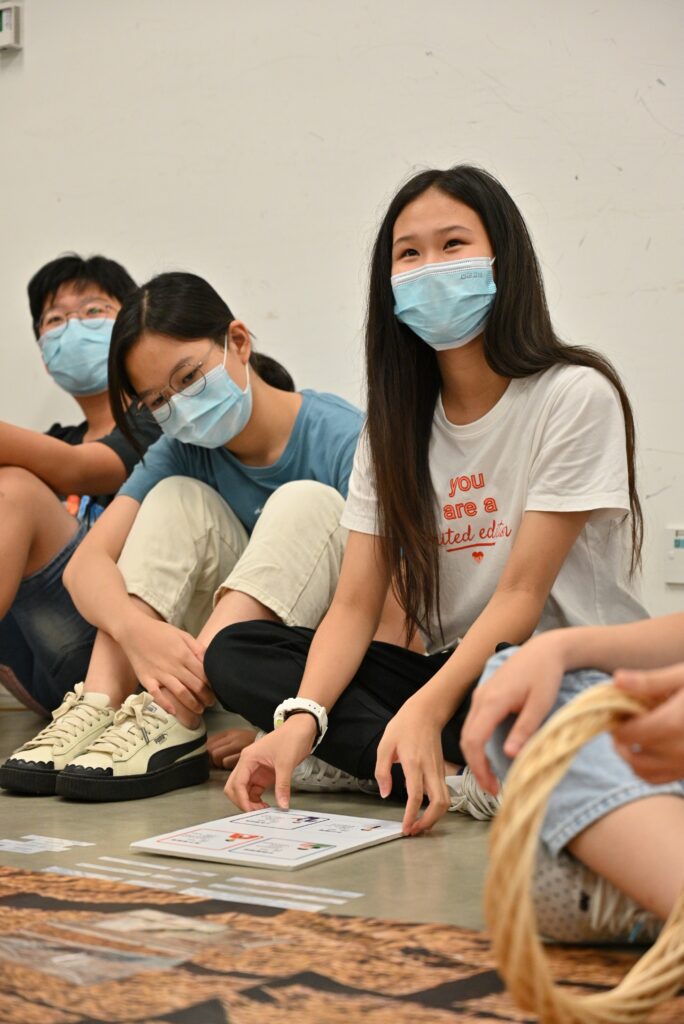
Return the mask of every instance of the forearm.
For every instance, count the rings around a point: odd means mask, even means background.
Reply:
[[[330,609],[318,628],[311,646],[298,695],[318,702],[329,712],[348,685],[358,669],[376,630],[380,615],[379,609],[375,618],[365,612],[345,603],[333,601]]]
[[[114,493],[125,479],[125,469],[120,459],[108,446],[96,443],[92,445],[72,445],[39,432],[0,422],[0,465],[17,466],[33,473],[59,494]]]
[[[127,591],[124,579],[117,565],[106,552],[97,549],[86,552],[81,550],[76,552],[64,573],[64,582],[78,610],[85,619],[120,642],[125,633],[130,617],[136,613],[135,607]]]
[[[558,657],[564,672],[582,668],[595,668],[611,674],[618,669],[651,669],[665,667],[684,660],[684,613],[677,613],[664,617],[611,626],[582,627],[554,630],[534,638],[532,642],[535,646],[544,645]]]
[[[21,467],[33,473],[45,482],[54,490],[60,493],[75,493],[72,487],[72,474],[69,467],[72,446],[64,442],[37,432],[6,423],[0,423],[0,464]]]

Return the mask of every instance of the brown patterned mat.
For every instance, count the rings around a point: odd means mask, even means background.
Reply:
[[[0,1020],[5,1024],[287,1024],[441,1024],[457,1020],[466,1024],[496,1024],[531,1020],[512,1006],[495,972],[485,934],[442,925],[421,925],[285,911],[210,901],[119,883],[0,868]],[[587,991],[614,985],[635,958],[626,952],[566,948],[551,951],[556,978]],[[684,1019],[684,994],[653,1015],[653,1024],[680,1024]]]

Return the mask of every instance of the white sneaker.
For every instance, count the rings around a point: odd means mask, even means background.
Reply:
[[[333,791],[339,792],[346,791],[362,792],[371,795],[376,795],[379,791],[378,785],[374,779],[368,780],[357,779],[352,775],[334,767],[313,755],[308,755],[294,770],[291,781],[292,788],[299,791],[308,792]]]
[[[642,908],[610,883],[590,870],[569,853],[563,851],[556,857],[551,856],[541,842],[537,856],[533,897],[539,933],[557,942],[574,943],[651,944],[662,929],[663,921]]]
[[[501,802],[501,794],[494,796],[482,789],[468,766],[459,774],[445,777],[445,781],[448,789],[451,803],[448,811],[470,815],[476,819],[484,821],[490,820],[495,817]]]
[[[73,691],[67,693],[60,707],[52,713],[52,721],[32,739],[16,750],[0,768],[0,787],[15,792],[39,795],[51,795],[55,793],[57,777],[68,762],[80,754],[111,725],[114,719],[114,710],[110,707],[108,695],[83,691],[83,682],[76,685]]]
[[[203,720],[196,729],[188,729],[175,717],[163,711],[147,692],[129,696],[114,717],[113,723],[79,757],[71,758],[58,777],[56,791],[58,795],[72,799],[88,801],[111,801],[142,798],[207,781],[209,774],[209,757],[206,746],[206,730]]]

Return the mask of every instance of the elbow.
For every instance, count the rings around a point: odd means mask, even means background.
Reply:
[[[542,616],[549,593],[545,588],[537,588],[524,585],[499,586],[496,591],[493,600],[494,604],[500,608],[512,610],[515,617],[519,622],[523,632],[529,627],[529,633],[533,632]]]
[[[51,487],[57,494],[66,495],[78,495],[79,497],[88,492],[87,482],[84,478],[84,476],[79,465],[70,465],[66,459],[65,464],[58,466],[56,472],[49,481]]]
[[[85,445],[68,445],[64,443],[64,450],[60,451],[59,456],[52,461],[50,473],[49,484],[58,494],[67,495],[82,495],[89,492],[88,483],[87,463],[84,457],[84,451]]]
[[[89,448],[103,448],[107,451],[106,446],[95,442],[85,445],[75,446],[69,457],[62,460],[55,479],[51,482],[53,487],[58,493],[79,495],[98,494],[114,494],[126,479],[127,474],[123,463],[115,454],[103,464],[101,456],[94,460]]]

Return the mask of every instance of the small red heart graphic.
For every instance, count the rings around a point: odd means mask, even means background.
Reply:
[[[472,554],[473,559],[475,559],[478,563],[481,562],[484,557],[484,552],[480,551],[476,551],[472,552]]]

